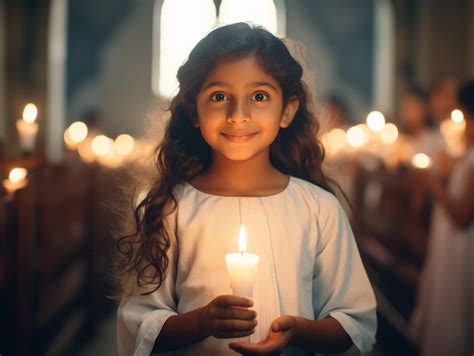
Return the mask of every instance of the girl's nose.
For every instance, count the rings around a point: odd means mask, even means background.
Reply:
[[[227,114],[227,120],[232,123],[242,122],[246,122],[250,120],[250,114],[249,110],[248,105],[245,101],[246,100],[233,100],[229,106],[229,110]]]

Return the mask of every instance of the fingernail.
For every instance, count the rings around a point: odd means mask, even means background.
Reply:
[[[252,300],[248,300],[248,304],[249,306],[253,306],[253,301]]]

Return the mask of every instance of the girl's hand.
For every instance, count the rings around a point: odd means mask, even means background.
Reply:
[[[249,309],[253,304],[251,300],[242,297],[227,295],[223,295],[217,297],[204,307],[201,310],[199,317],[199,327],[208,335],[218,338],[235,338],[247,336],[253,333],[257,323],[256,319],[256,312]]]
[[[234,342],[229,344],[229,347],[242,354],[249,355],[279,355],[285,347],[293,342],[296,334],[296,321],[292,316],[284,315],[274,320],[265,339],[257,343],[245,342]]]

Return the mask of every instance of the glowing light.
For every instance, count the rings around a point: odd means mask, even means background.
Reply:
[[[92,141],[92,151],[98,156],[103,156],[107,155],[112,148],[112,140],[106,136],[104,135],[99,135],[95,137],[94,137]]]
[[[23,120],[29,123],[33,123],[36,120],[37,116],[38,113],[37,108],[34,104],[30,103],[28,103],[25,107],[23,111]]]
[[[363,145],[367,142],[369,137],[365,131],[361,126],[357,125],[357,126],[352,127],[347,131],[346,136],[347,141],[350,146],[355,147],[359,147]]]
[[[451,112],[451,120],[456,123],[459,124],[463,122],[464,120],[464,116],[461,110],[457,109],[456,109]]]
[[[75,143],[79,143],[81,142],[87,137],[88,131],[86,124],[80,121],[78,121],[73,123],[69,126],[68,133],[68,134],[71,140]]]
[[[133,152],[135,146],[135,142],[132,136],[131,136],[127,134],[124,134],[120,135],[115,139],[114,146],[115,151],[120,155],[124,156],[128,155]]]
[[[9,173],[9,179],[11,182],[16,183],[26,178],[27,174],[27,170],[24,168],[13,168]]]
[[[418,168],[425,169],[431,166],[432,165],[432,161],[430,157],[427,155],[423,153],[417,153],[412,157],[411,162],[412,165]]]
[[[78,148],[78,152],[81,158],[84,162],[89,163],[93,162],[96,158],[94,153],[92,150],[92,143],[91,145],[92,140],[90,139],[86,139],[79,144]]]
[[[375,132],[379,132],[383,130],[385,123],[385,118],[383,114],[381,112],[377,111],[373,111],[368,114],[366,122],[367,122],[367,125],[371,131]]]
[[[339,128],[337,128],[330,131],[328,138],[329,145],[333,148],[337,150],[341,149],[345,147],[347,142],[346,139],[346,132]]]
[[[244,252],[246,251],[247,247],[247,237],[246,230],[243,224],[242,224],[240,228],[239,237],[239,242],[238,240],[239,248],[239,252],[243,253]]]
[[[398,138],[398,133],[399,135],[398,128],[393,123],[389,123],[384,126],[384,127],[380,133],[380,138],[383,142],[387,144],[391,144],[395,142]]]

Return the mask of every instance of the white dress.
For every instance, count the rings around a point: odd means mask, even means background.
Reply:
[[[432,220],[431,232],[426,263],[423,271],[418,300],[412,319],[412,335],[420,345],[422,355],[474,355],[474,221],[466,229],[462,229],[455,225],[442,207],[436,205]],[[450,180],[448,188],[448,194],[457,199],[466,187],[472,186],[473,182],[468,182],[469,170],[474,169],[474,148],[471,148],[457,165]]]
[[[186,183],[178,191],[178,209],[170,218],[175,229],[169,253],[170,260],[168,276],[159,290],[148,296],[123,297],[118,309],[117,334],[119,355],[148,356],[163,325],[169,316],[185,313],[205,305],[219,295],[232,294],[225,263],[225,254],[238,251],[238,235],[241,221],[246,227],[248,239],[247,251],[260,257],[254,289],[253,299],[258,321],[257,329],[250,339],[254,342],[264,339],[272,321],[281,315],[287,314],[318,320],[330,315],[338,320],[359,350],[364,352],[370,350],[375,342],[376,322],[376,304],[373,292],[360,258],[354,238],[346,216],[335,197],[317,186],[295,177],[291,177],[285,190],[274,195],[262,197],[225,197],[205,193]],[[187,348],[180,349],[168,355],[238,355],[227,346],[232,340],[209,337],[201,342]],[[304,351],[290,347],[282,355],[305,355]]]

